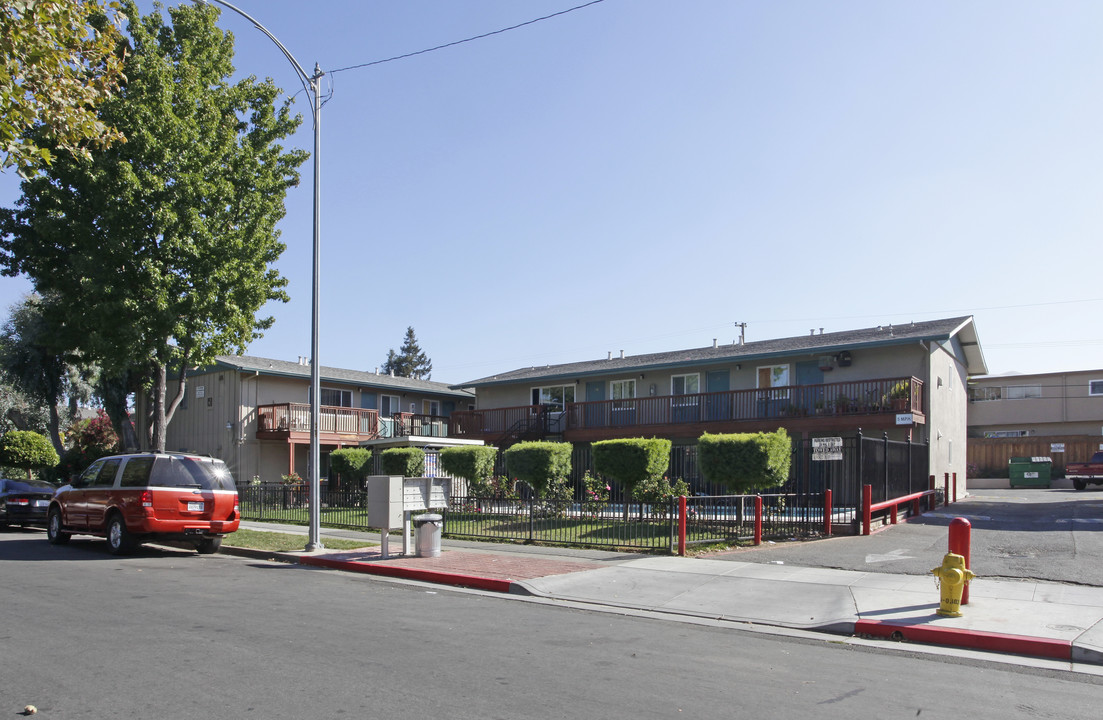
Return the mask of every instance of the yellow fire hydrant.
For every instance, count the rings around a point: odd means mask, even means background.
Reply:
[[[966,584],[976,577],[973,572],[965,568],[965,558],[961,555],[949,553],[944,557],[942,566],[931,570],[939,582],[941,590],[940,595],[940,606],[936,613],[947,617],[961,617],[961,598]]]

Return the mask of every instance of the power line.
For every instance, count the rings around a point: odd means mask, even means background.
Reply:
[[[594,5],[604,2],[606,0],[592,0],[590,2],[508,27],[437,46],[384,59],[364,63],[328,71],[331,74],[373,66],[432,52],[481,39],[514,30]]]

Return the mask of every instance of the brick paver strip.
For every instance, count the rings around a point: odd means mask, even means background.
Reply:
[[[437,558],[396,556],[383,560],[378,548],[365,549],[300,558],[303,564],[397,577],[508,592],[513,581],[522,580],[601,568],[603,563],[585,560],[567,560],[546,558],[529,555],[502,554],[456,550],[445,551]]]

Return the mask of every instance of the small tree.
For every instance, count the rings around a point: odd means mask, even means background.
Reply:
[[[31,431],[11,430],[0,439],[0,465],[22,469],[26,470],[28,481],[32,476],[32,469],[54,468],[60,460],[58,454],[44,435]]]
[[[493,476],[498,449],[491,446],[468,446],[443,449],[440,453],[441,468],[451,476],[462,478],[468,482],[468,495],[481,498],[491,496]]]
[[[775,433],[705,434],[698,439],[698,462],[701,473],[707,480],[720,483],[739,493],[768,489],[783,485],[788,479],[791,460],[791,443],[785,429],[779,428]]]
[[[425,452],[419,448],[391,448],[384,450],[381,454],[381,462],[384,475],[400,475],[404,477],[423,477]]]
[[[512,476],[528,484],[540,499],[546,497],[550,490],[554,496],[557,486],[563,485],[570,474],[572,447],[570,443],[542,442],[522,442],[507,449],[503,454],[508,472]]]
[[[406,334],[399,353],[390,349],[382,368],[384,373],[392,373],[396,376],[409,378],[429,380],[431,376],[432,362],[419,346],[413,327],[407,327]]]
[[[624,518],[628,518],[630,497],[635,495],[638,487],[648,481],[656,482],[662,478],[669,466],[672,441],[665,439],[628,438],[599,441],[592,444],[593,462],[595,471],[617,482],[624,489],[625,497]],[[642,518],[642,504],[640,510]]]
[[[331,475],[329,484],[330,490],[338,490],[343,480],[354,481],[361,481],[370,467],[372,451],[362,448],[342,448],[331,452],[329,456]]]

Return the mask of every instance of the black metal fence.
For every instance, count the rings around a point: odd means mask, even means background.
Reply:
[[[574,449],[572,476],[560,501],[537,500],[526,486],[519,482],[509,497],[483,498],[467,496],[463,482],[457,483],[445,514],[445,535],[491,540],[654,550],[674,548],[678,529],[674,498],[645,504],[625,496],[624,490],[612,482],[597,501],[587,491],[585,476],[593,473],[590,446],[579,446]],[[832,526],[837,527],[858,522],[862,484],[872,485],[874,503],[928,488],[928,446],[859,435],[842,439],[842,450],[830,459],[821,459],[810,440],[794,440],[790,480],[775,493],[761,495],[763,506],[761,521],[763,538],[810,538],[824,531],[825,490],[832,490]],[[754,536],[754,495],[728,495],[722,487],[704,481],[697,469],[697,446],[674,446],[668,478],[687,482],[687,542],[694,543],[742,542]],[[309,522],[309,486],[265,483],[239,487],[240,505],[244,520],[305,524]],[[321,523],[327,526],[370,531],[367,522],[367,493],[361,486],[344,483],[332,489],[323,481],[321,488]],[[437,452],[429,451],[426,458],[426,476],[441,477]]]

